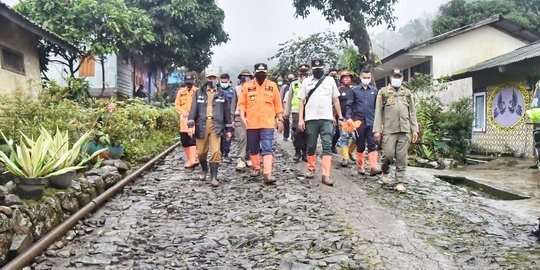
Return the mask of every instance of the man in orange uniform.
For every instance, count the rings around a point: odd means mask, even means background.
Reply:
[[[178,92],[176,96],[175,102],[175,106],[176,110],[179,115],[179,119],[180,135],[181,143],[185,150],[187,161],[183,168],[194,168],[199,165],[197,161],[196,143],[195,139],[188,135],[188,127],[187,123],[193,97],[196,92],[198,88],[194,86],[194,79],[193,75],[185,75],[185,86],[181,88]]]
[[[247,136],[248,146],[252,163],[252,177],[258,176],[260,172],[260,159],[259,154],[262,144],[263,168],[263,178],[265,184],[270,184],[276,182],[271,173],[272,171],[273,157],[272,145],[277,118],[277,128],[280,133],[283,131],[283,108],[280,96],[280,90],[277,84],[267,79],[268,66],[262,62],[254,65],[255,73],[255,79],[245,83],[239,98],[238,109],[239,107],[241,120],[247,128]]]

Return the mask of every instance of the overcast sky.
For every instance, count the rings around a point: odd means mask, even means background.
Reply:
[[[296,37],[305,37],[311,34],[322,31],[340,31],[348,28],[345,22],[339,22],[333,25],[327,23],[321,13],[313,10],[311,15],[304,19],[294,17],[294,8],[291,0],[217,0],[218,5],[225,11],[225,30],[230,36],[230,41],[224,45],[214,48],[213,66],[222,66],[222,72],[229,72],[233,75],[244,68],[252,69],[255,62],[266,62],[268,58],[276,53],[279,44]],[[404,25],[410,20],[429,14],[434,14],[440,5],[450,0],[400,0],[396,6],[394,13],[397,17],[396,27]],[[11,6],[19,0],[0,0]],[[386,26],[382,26],[371,31],[382,31]]]
[[[218,5],[225,11],[225,30],[230,36],[230,41],[225,44],[214,49],[213,65],[222,67],[222,72],[230,72],[234,74],[243,68],[253,69],[252,64],[260,61],[264,62],[277,52],[278,44],[299,36],[304,37],[320,31],[341,31],[347,29],[347,23],[339,22],[333,25],[328,24],[321,13],[313,10],[310,15],[305,19],[294,17],[294,8],[291,0],[217,0]],[[396,24],[398,28],[411,20],[427,14],[433,14],[437,12],[439,6],[449,0],[400,0],[396,6],[395,13],[397,20]],[[385,25],[371,31],[383,31],[386,27]]]

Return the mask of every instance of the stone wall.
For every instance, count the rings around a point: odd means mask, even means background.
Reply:
[[[51,188],[47,188],[42,199],[38,201],[32,200],[23,200],[13,193],[14,185],[11,181],[0,187],[0,199],[2,203],[0,207],[0,265],[4,265],[11,259],[23,252],[34,243],[66,219],[108,188],[120,181],[128,170],[128,166],[120,160],[109,160],[104,162],[104,166],[98,169],[88,171],[74,180],[70,188],[63,190]]]

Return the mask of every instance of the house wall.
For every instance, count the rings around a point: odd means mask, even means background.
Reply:
[[[25,73],[21,74],[12,71],[6,70],[0,67],[0,94],[8,95],[12,95],[19,91],[32,97],[36,97],[41,89],[41,84],[39,58],[37,49],[38,39],[35,35],[14,24],[3,17],[0,17],[0,47],[2,46],[17,52],[23,54]],[[2,57],[0,53],[0,58]]]
[[[455,72],[474,65],[497,56],[498,56],[509,52],[528,44],[490,26],[485,26],[480,28],[467,32],[407,53],[407,55],[415,55],[432,56],[432,71],[435,78],[448,76]],[[449,83],[448,90],[441,94],[441,98],[445,104],[463,97],[468,97],[472,96],[472,78],[467,78]]]
[[[526,124],[528,121],[525,111],[531,108],[531,93],[525,82],[508,82],[489,86],[485,89],[486,95],[486,124],[484,132],[477,131],[473,131],[472,140],[473,151],[482,154],[491,153],[496,154],[501,153],[516,152],[523,153],[525,157],[534,158],[533,138],[532,133],[533,129],[531,125]],[[510,127],[505,127],[498,124],[495,120],[494,113],[492,109],[492,104],[498,101],[494,98],[500,90],[506,88],[513,88],[520,92],[523,97],[525,107],[523,110],[523,114],[516,124]],[[505,114],[511,113],[506,110]],[[507,100],[504,101],[508,104]]]
[[[104,97],[115,96],[118,90],[118,85],[117,81],[118,77],[117,65],[118,57],[114,54],[106,55],[105,66],[105,85],[106,89],[104,93]],[[64,86],[68,85],[66,81],[69,76],[69,72],[66,66],[55,62],[53,62],[48,64],[48,70],[45,75],[50,79],[56,81],[59,85]],[[90,92],[91,96],[100,96],[102,89],[102,70],[100,62],[96,59],[94,76],[84,78],[90,83]],[[56,59],[62,61],[62,58],[58,57],[52,57],[52,59]],[[78,71],[75,76],[79,76]]]
[[[118,73],[117,80],[117,91],[116,95],[121,98],[129,98],[133,97],[132,69],[133,68],[130,59],[124,59],[118,56],[117,61],[117,69]]]

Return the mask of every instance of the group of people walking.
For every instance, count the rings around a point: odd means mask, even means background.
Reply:
[[[316,174],[318,141],[322,147],[321,160],[321,182],[331,187],[334,183],[331,174],[335,146],[341,149],[341,166],[346,167],[355,162],[359,175],[382,175],[383,183],[390,184],[390,164],[396,161],[395,181],[400,182],[404,181],[409,141],[418,141],[418,128],[413,97],[410,91],[403,86],[403,75],[399,69],[394,69],[390,75],[390,83],[379,90],[375,87],[370,70],[364,69],[355,77],[347,70],[332,70],[325,76],[325,61],[317,59],[308,64],[300,65],[296,74],[288,74],[285,83],[280,76],[276,83],[268,79],[268,66],[264,63],[255,63],[253,71],[243,70],[238,76],[239,84],[234,90],[228,74],[220,74],[214,69],[206,69],[206,81],[200,89],[195,86],[193,76],[186,75],[185,86],[178,91],[175,104],[179,117],[181,141],[186,153],[186,168],[201,167],[199,178],[205,180],[209,172],[211,185],[217,188],[220,184],[218,173],[219,165],[223,157],[228,158],[231,138],[236,137],[237,170],[251,169],[251,178],[262,175],[263,183],[272,185],[276,180],[272,173],[274,158],[272,147],[276,130],[282,134],[285,141],[291,139],[295,149],[294,162],[306,161],[305,178],[314,178]],[[378,148],[382,143],[381,169],[378,164]]]

